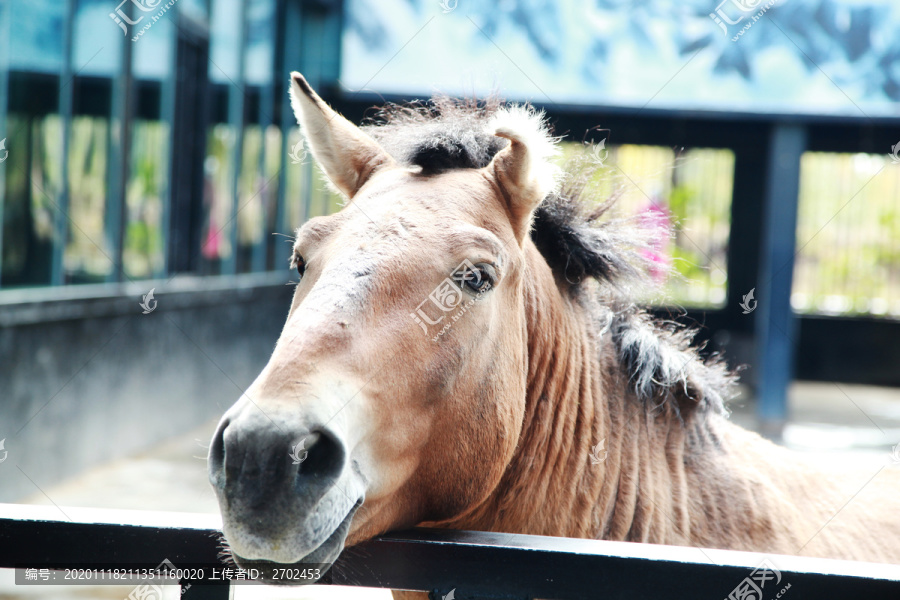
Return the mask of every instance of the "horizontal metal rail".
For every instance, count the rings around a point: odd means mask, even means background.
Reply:
[[[453,590],[456,600],[477,598],[644,599],[728,600],[731,593],[762,581],[762,600],[784,597],[788,600],[854,598],[895,600],[900,598],[900,566],[707,549],[523,535],[429,529],[417,529],[384,535],[346,550],[330,571],[331,584],[426,591],[438,599]],[[155,566],[165,559],[175,565],[220,564],[221,541],[218,518],[212,515],[65,508],[0,504],[0,568],[40,568],[60,571],[67,568],[107,568],[111,565]],[[183,582],[184,599],[223,599],[231,596],[229,582],[188,586]],[[758,598],[734,594],[733,598]]]

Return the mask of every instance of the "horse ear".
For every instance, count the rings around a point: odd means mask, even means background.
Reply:
[[[496,154],[486,169],[493,174],[507,201],[516,236],[521,243],[528,234],[533,213],[544,198],[555,190],[559,176],[559,168],[550,161],[557,153],[556,143],[547,130],[542,114],[525,107],[515,106],[497,112],[489,125],[489,130],[492,134],[509,140],[509,144]]]
[[[351,199],[374,173],[380,169],[394,164],[393,159],[377,142],[335,111],[317,95],[300,73],[292,71],[290,94],[292,108],[308,145],[316,161],[336,189]]]

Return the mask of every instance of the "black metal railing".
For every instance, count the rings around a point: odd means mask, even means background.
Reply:
[[[425,591],[439,599],[453,591],[457,600],[477,598],[508,599],[546,598],[573,599],[661,599],[726,600],[730,598],[785,598],[789,600],[843,598],[900,599],[900,566],[682,547],[481,532],[418,529],[381,536],[345,551],[330,571],[331,584]],[[64,570],[68,568],[109,569],[110,565],[155,566],[165,559],[175,566],[220,564],[221,543],[215,516],[185,514],[108,511],[0,504],[0,568]],[[229,599],[230,582],[182,582],[183,599]],[[762,595],[745,595],[754,585],[761,588]]]

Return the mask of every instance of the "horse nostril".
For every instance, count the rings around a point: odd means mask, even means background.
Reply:
[[[274,494],[302,494],[308,501],[324,496],[342,474],[347,454],[344,444],[334,433],[323,429],[291,428],[273,427],[255,413],[221,420],[211,441],[208,459],[209,480],[221,497],[253,511],[272,505]],[[297,431],[307,431],[304,436],[298,435]]]
[[[208,472],[211,483],[215,486],[221,486],[223,482],[225,455],[224,432],[229,424],[229,419],[223,419],[217,427],[210,444],[208,456]]]
[[[297,449],[294,456],[301,459],[297,467],[298,478],[337,479],[343,467],[345,452],[342,444],[335,439],[331,434],[325,431],[313,431],[303,439],[303,449]]]

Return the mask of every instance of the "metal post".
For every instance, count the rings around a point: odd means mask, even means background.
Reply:
[[[240,196],[240,180],[243,161],[245,120],[244,115],[246,82],[245,75],[245,57],[248,33],[247,15],[248,9],[248,0],[241,0],[240,34],[239,39],[237,82],[232,82],[228,94],[228,120],[235,133],[235,139],[234,146],[229,155],[229,160],[232,166],[231,177],[231,190],[232,202],[229,226],[230,254],[221,262],[221,274],[234,275],[237,271],[237,255],[239,248],[238,219]]]
[[[161,81],[160,122],[169,124],[169,134],[164,143],[166,147],[165,155],[172,158],[175,146],[172,135],[175,130],[177,99],[177,89],[179,46],[179,31],[185,26],[180,7],[171,17],[176,25],[173,29],[169,43],[170,58],[167,67],[166,74]],[[158,268],[154,270],[151,276],[155,278],[161,278],[170,274],[171,218],[173,199],[173,188],[174,160],[170,159],[166,165],[166,175],[160,190],[160,196],[162,200],[161,230],[162,248],[162,261]]]
[[[759,175],[766,170],[766,140],[764,135],[748,144],[743,139],[740,146],[734,149],[734,174],[727,262],[728,284],[726,314],[727,330],[752,337],[757,310],[745,315],[740,306],[744,296],[757,287],[760,279],[759,266],[763,219],[760,202],[765,193],[765,180]]]
[[[126,278],[123,259],[125,234],[127,220],[126,199],[130,169],[132,116],[131,103],[133,85],[132,71],[133,44],[127,36],[119,38],[121,63],[118,73],[112,77],[110,126],[108,131],[109,149],[107,160],[107,183],[105,229],[106,246],[111,251],[113,262],[107,281],[122,281]],[[127,9],[132,19],[134,7],[129,2]]]
[[[8,83],[10,68],[9,43],[1,43],[0,48],[0,113],[3,117],[5,123],[8,124]],[[6,166],[0,166],[0,288],[2,284],[3,272],[2,266],[3,262],[2,250],[3,246],[4,211],[6,187]],[[5,2],[0,2],[0,37],[10,40],[12,11],[10,4]],[[0,139],[6,139],[9,134],[5,125],[0,131]],[[0,156],[0,160],[5,161],[8,155]],[[1,154],[9,150],[0,150]],[[8,139],[6,145],[10,145]]]
[[[787,389],[792,378],[795,320],[791,306],[792,280],[795,254],[800,172],[800,161],[807,144],[807,133],[804,126],[793,124],[775,124],[772,130],[768,151],[763,210],[762,244],[760,250],[760,277],[757,289],[758,310],[756,329],[759,377],[757,410],[763,433],[778,434],[787,416]]]
[[[64,24],[62,45],[64,54],[63,69],[59,81],[59,90],[58,109],[62,123],[61,155],[63,160],[60,169],[60,190],[56,199],[57,211],[55,216],[51,266],[51,285],[60,285],[64,283],[64,256],[68,235],[69,178],[68,161],[72,117],[74,88],[73,49],[75,14],[77,7],[77,0],[68,0]],[[29,137],[33,134],[29,128]]]
[[[274,89],[277,84],[280,90],[284,84],[280,81],[276,83],[272,80],[278,72],[275,57],[278,51],[273,44],[270,60],[272,77],[267,82],[260,86],[257,117],[261,138],[261,148],[257,168],[257,181],[262,182],[264,189],[258,189],[254,184],[253,193],[259,194],[258,199],[262,208],[262,219],[259,242],[253,245],[250,271],[257,272],[266,270],[270,235],[267,234],[267,227],[270,220],[269,189],[270,182],[267,170],[268,159],[269,155],[267,141],[269,127],[276,121],[272,114],[274,103]],[[277,12],[274,6],[267,26],[273,39],[277,39],[275,32]],[[283,160],[283,154],[279,157]]]
[[[267,233],[283,233],[291,230],[287,220],[287,209],[286,202],[294,200],[287,197],[287,176],[290,165],[285,159],[289,151],[289,133],[295,123],[290,105],[286,100],[291,65],[298,60],[299,53],[297,37],[291,33],[299,30],[299,7],[291,2],[278,4],[277,33],[275,51],[277,67],[275,71],[277,78],[275,85],[281,95],[279,104],[280,112],[277,116],[281,131],[281,138],[279,160],[281,165],[279,170],[275,223],[276,231]],[[280,246],[275,241],[274,252],[275,262],[278,263]]]

